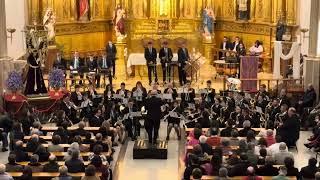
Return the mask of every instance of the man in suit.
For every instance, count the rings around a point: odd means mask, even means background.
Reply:
[[[186,74],[185,67],[187,62],[190,58],[188,51],[188,50],[185,46],[187,45],[183,44],[182,43],[182,47],[178,49],[178,61],[179,65],[178,63],[179,80],[181,86],[185,84],[186,84]]]
[[[92,55],[91,53],[88,58],[89,58],[86,63],[87,68],[88,68],[89,73],[94,73],[96,74],[91,75],[95,77],[95,81],[97,82],[91,82],[91,80],[89,80],[90,82],[90,84],[92,84],[96,83],[96,87],[100,87],[100,75],[97,70],[98,70],[98,66],[97,57]],[[87,78],[91,79],[89,77],[90,75]]]
[[[287,145],[288,147],[295,146],[296,146],[296,142],[299,138],[300,132],[300,121],[295,109],[295,108],[290,107],[287,114],[284,118],[283,116],[283,123],[281,123],[279,129],[278,128],[279,134]]]
[[[238,35],[237,37],[236,35],[235,40],[232,44],[232,50],[235,52],[239,52],[240,46],[240,39]]]
[[[171,63],[172,57],[173,59],[173,54],[171,48],[168,48],[168,42],[164,42],[162,47],[159,52],[159,57],[161,62],[163,75],[163,83],[170,82],[171,78],[171,66],[167,63]]]
[[[207,82],[207,86],[204,90],[206,91],[203,93],[201,93],[201,96],[205,103],[206,103],[207,107],[209,107],[210,108],[214,102],[214,98],[216,94],[215,91],[216,90],[211,87],[212,83],[211,80],[208,80]]]
[[[152,42],[148,42],[148,44],[147,48],[145,48],[144,56],[146,60],[147,64],[148,70],[149,86],[150,84],[151,86],[152,78],[151,79],[152,73],[153,73],[155,77],[155,82],[157,82],[158,81],[157,74],[156,66],[157,62],[156,60],[157,56],[157,52],[155,48],[152,47]]]
[[[93,112],[94,112],[94,116],[90,119],[89,118],[89,123],[90,127],[99,127],[101,126],[103,121],[100,117],[101,117],[101,110],[99,109],[94,109]]]
[[[287,95],[287,90],[285,89],[281,89],[280,94],[280,98],[279,96],[280,102],[280,106],[284,104],[288,105],[288,107],[291,107],[291,100],[290,99]]]
[[[129,91],[127,90],[125,86],[126,86],[124,82],[122,82],[120,86],[120,90],[119,88],[116,92],[116,94],[119,94],[126,98],[127,98],[127,95]]]
[[[115,65],[116,65],[115,63],[117,50],[115,45],[110,41],[109,41],[107,46],[106,49],[107,57],[108,61],[109,61],[112,63],[111,67],[112,65],[112,76],[115,77]]]
[[[146,103],[147,119],[145,122],[145,127],[147,131],[148,135],[149,143],[152,144],[156,144],[158,136],[158,133],[160,126],[161,111],[162,101],[161,99],[157,97],[157,93],[158,94],[156,90],[154,90],[150,92],[151,96],[150,98],[146,100]]]
[[[82,58],[80,58],[79,54],[80,53],[76,51],[74,54],[74,56],[71,62],[70,69],[71,73],[70,74],[70,78],[73,79],[74,75],[77,74],[81,75],[80,76],[80,79],[83,79],[84,75],[83,73],[83,69],[84,63]],[[80,86],[82,84],[82,80],[80,80],[79,82]],[[74,79],[73,81],[72,79],[72,84],[76,83],[75,82]]]
[[[80,87],[79,85],[75,85],[75,91],[71,92],[70,100],[77,106],[80,106],[82,101],[83,101],[83,95],[80,91]]]
[[[112,60],[107,58],[106,52],[103,52],[101,58],[98,62],[98,66],[101,74],[102,73],[104,76],[108,76],[110,86],[111,84],[112,86],[112,77],[113,77],[112,73],[113,69],[111,68],[113,68],[112,64],[113,64]]]
[[[138,119],[136,118],[138,117],[133,117],[132,118],[131,113],[139,111],[137,106],[134,103],[132,99],[131,98],[128,102],[127,107],[121,112],[124,114],[129,114],[128,118],[126,120],[125,118],[124,124],[128,133],[128,135],[131,139],[133,141],[137,139],[135,138],[139,135],[140,129],[140,124]]]
[[[60,69],[64,71],[65,72],[67,67],[66,64],[66,62],[64,58],[62,58],[62,56],[60,52],[58,52],[57,55],[57,57],[53,64],[53,68],[56,69]]]
[[[223,41],[220,45],[220,49],[223,50],[230,50],[232,49],[232,45],[229,41],[228,37],[224,36]],[[224,59],[225,57],[225,53],[221,52],[219,52],[219,59]]]

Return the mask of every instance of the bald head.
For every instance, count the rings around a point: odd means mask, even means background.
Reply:
[[[5,173],[5,169],[6,169],[5,165],[1,163],[0,166],[0,174],[4,174]]]

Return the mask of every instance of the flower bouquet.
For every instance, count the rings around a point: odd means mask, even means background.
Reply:
[[[58,90],[59,92],[60,88],[65,86],[65,81],[64,72],[60,69],[54,69],[54,70],[50,72],[49,77],[49,86],[55,90],[56,92],[56,94],[55,95],[59,96]]]
[[[6,82],[7,89],[11,91],[13,95],[12,98],[12,99],[16,99],[16,95],[17,91],[21,90],[22,88],[23,90],[23,82],[21,74],[15,71],[11,71],[9,74],[7,79]]]

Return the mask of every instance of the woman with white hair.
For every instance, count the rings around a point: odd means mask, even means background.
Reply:
[[[64,158],[65,161],[67,161],[71,159],[73,151],[74,152],[78,152],[80,155],[80,148],[78,143],[76,142],[75,142],[71,144],[67,151],[67,153]],[[83,157],[79,156],[79,159],[82,160],[82,158]]]
[[[11,176],[7,173],[5,171],[6,168],[4,164],[0,164],[0,179],[3,180],[13,180],[13,177]]]

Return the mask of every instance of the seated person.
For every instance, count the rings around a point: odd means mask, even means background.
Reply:
[[[79,144],[79,148],[80,152],[89,152],[90,146],[82,143],[82,139],[81,136],[75,136],[73,140],[73,141],[78,143]]]
[[[273,162],[274,164],[273,158],[271,156],[267,156],[269,157],[266,157],[265,163],[264,165],[259,167],[256,172],[258,175],[265,176],[274,176],[278,175],[278,169],[275,167],[273,167]]]
[[[250,121],[246,120],[243,122],[243,130],[242,128],[239,132],[239,136],[242,137],[246,137],[248,132],[249,131],[253,131],[255,134],[255,129],[254,131],[251,127],[251,125]]]
[[[71,155],[71,159],[67,160],[65,163],[66,167],[68,168],[68,172],[71,173],[83,172],[85,169],[85,167],[83,161],[79,159],[79,152],[77,151],[73,151]]]
[[[193,168],[192,175],[193,180],[201,180],[202,176],[202,172],[201,169],[197,168],[195,168],[194,170]]]
[[[23,141],[18,141],[15,143],[15,147],[14,150],[9,154],[13,154],[17,157],[15,157],[16,162],[21,162],[28,161],[29,159],[28,153],[24,151],[26,150],[23,147]]]
[[[209,144],[211,146],[219,146],[220,144],[221,139],[218,135],[218,133],[219,129],[217,128],[210,128],[210,137],[207,138],[207,144]]]
[[[57,163],[57,159],[55,155],[50,155],[49,158],[48,163],[45,164],[43,168],[43,171],[46,172],[58,172],[59,168],[59,164]]]
[[[258,176],[255,175],[255,171],[254,167],[251,166],[247,168],[247,175],[244,179],[243,177],[243,180],[262,180],[262,177]]]
[[[236,164],[232,167],[231,168],[229,174],[229,176],[233,177],[234,176],[245,176],[248,174],[246,173],[248,166],[249,168],[250,162],[249,163],[248,158],[246,154],[242,153],[240,156],[240,163]]]
[[[213,153],[212,145],[211,147],[209,144],[205,141],[207,141],[207,137],[203,135],[201,135],[199,139],[201,148],[202,148],[203,152],[209,154],[207,155],[212,155]]]
[[[42,165],[38,162],[39,158],[39,156],[35,154],[30,157],[30,161],[27,166],[28,167],[30,167],[31,168],[33,173],[36,172],[43,172],[43,165]]]
[[[16,155],[14,154],[10,154],[8,157],[8,163],[4,166],[6,166],[6,172],[22,172],[23,170],[23,166],[16,163]]]
[[[315,178],[315,174],[318,170],[317,165],[317,159],[313,158],[310,158],[308,162],[308,165],[302,168],[301,167],[300,175],[302,179],[313,179]]]
[[[286,144],[282,142],[281,144],[280,142],[279,148],[279,152],[278,152],[273,155],[275,162],[275,164],[282,165],[284,164],[284,161],[286,157],[292,158],[293,159],[294,157],[292,153],[290,152],[288,152]]]
[[[263,48],[262,43],[258,40],[256,40],[254,45],[249,49],[250,55],[257,56],[261,55],[263,52]]]
[[[237,130],[235,128],[232,132],[231,130],[231,137],[229,141],[230,142],[230,146],[239,146],[239,140],[238,135],[239,135]]]
[[[39,136],[37,134],[33,134],[30,138],[28,142],[27,143],[25,150],[25,151],[30,152],[35,152],[38,148],[39,145],[40,147]]]
[[[68,173],[68,168],[65,166],[60,166],[59,169],[59,176],[52,179],[53,180],[72,180],[72,176],[69,176]]]
[[[5,172],[6,166],[4,164],[0,164],[0,179],[3,180],[13,180],[13,177],[7,173]]]
[[[47,150],[42,144],[40,145],[39,145],[37,149],[34,153],[34,154],[38,155],[39,159],[38,160],[39,162],[43,162],[48,161],[48,159],[50,155],[50,152],[49,154]]]

